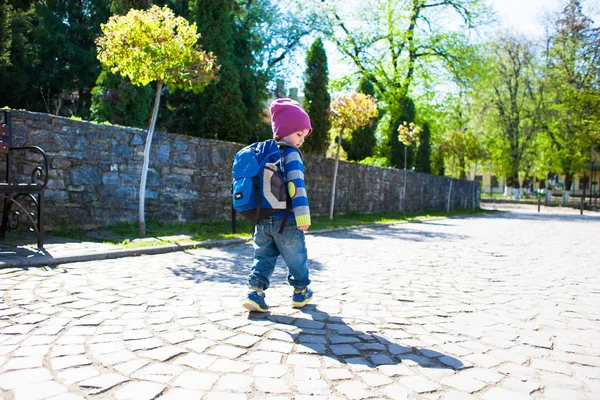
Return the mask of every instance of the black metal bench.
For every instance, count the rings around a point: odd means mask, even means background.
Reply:
[[[12,147],[12,128],[10,111],[0,109],[0,159],[5,157],[5,170],[4,177],[0,184],[0,200],[4,200],[2,219],[0,230],[0,240],[4,239],[8,229],[17,229],[20,223],[26,220],[28,229],[37,234],[37,247],[43,250],[44,242],[43,215],[43,205],[44,191],[47,186],[49,176],[49,162],[45,153],[39,146],[30,146]],[[26,181],[30,171],[30,180]],[[12,170],[18,166],[18,170]]]

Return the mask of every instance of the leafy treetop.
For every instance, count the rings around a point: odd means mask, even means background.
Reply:
[[[218,69],[215,65],[216,59],[212,54],[204,51],[196,43],[200,37],[196,32],[196,24],[191,24],[182,17],[176,17],[168,7],[161,8],[154,6],[147,10],[131,10],[124,16],[113,15],[102,27],[103,36],[97,39],[99,61],[113,72],[129,78],[134,85],[146,85],[154,81],[162,82],[170,88],[198,93],[217,76]]]
[[[333,127],[343,130],[355,130],[372,122],[372,119],[378,115],[377,100],[370,95],[354,92],[353,93],[335,98],[331,103],[331,118]]]

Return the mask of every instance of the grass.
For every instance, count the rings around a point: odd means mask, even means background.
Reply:
[[[231,222],[227,221],[196,223],[185,223],[169,224],[153,221],[146,221],[146,235],[139,235],[137,223],[121,223],[88,232],[79,229],[63,228],[54,229],[49,235],[80,241],[94,241],[129,248],[140,248],[159,245],[176,244],[182,245],[205,241],[229,239],[235,238],[250,239],[252,226],[250,222],[237,220],[237,233],[231,233]],[[475,211],[465,210],[452,210],[448,215],[443,211],[428,211],[405,213],[388,213],[360,214],[356,213],[334,216],[333,220],[329,220],[328,216],[319,216],[313,217],[310,231],[378,224],[398,223],[440,218],[475,215],[492,212],[488,210],[476,209]]]

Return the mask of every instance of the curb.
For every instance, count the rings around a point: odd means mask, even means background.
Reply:
[[[251,240],[251,235],[246,238],[240,238],[195,242],[184,244],[173,244],[131,249],[119,249],[87,254],[68,256],[60,256],[54,257],[50,255],[35,256],[19,260],[11,260],[4,262],[0,262],[0,269],[24,267],[53,266],[63,264],[104,260],[151,255],[163,254],[180,251],[184,251],[199,248],[204,248],[219,247],[246,243]],[[355,230],[367,228],[379,228],[408,223],[417,223],[421,221],[404,221],[397,222],[361,225],[317,230],[305,232],[308,235],[316,235],[328,233]]]

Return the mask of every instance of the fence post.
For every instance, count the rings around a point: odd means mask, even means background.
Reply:
[[[538,213],[540,212],[541,200],[541,195],[539,190],[538,193],[538,205],[537,203],[538,209]]]

